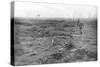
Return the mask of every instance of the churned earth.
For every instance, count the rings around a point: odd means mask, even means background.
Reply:
[[[78,62],[89,61],[96,61],[97,59],[97,20],[95,19],[63,19],[59,18],[39,19],[34,19],[18,18],[14,18],[15,22],[14,23],[14,49],[15,65],[17,66],[22,65],[45,64],[62,63]]]

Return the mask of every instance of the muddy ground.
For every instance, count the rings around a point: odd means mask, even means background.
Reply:
[[[16,66],[23,65],[43,64],[63,63],[77,62],[92,61],[96,61],[97,59],[97,20],[95,19],[56,19],[32,19],[14,18],[14,52],[15,64]]]

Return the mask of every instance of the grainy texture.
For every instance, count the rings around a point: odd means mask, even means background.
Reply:
[[[92,61],[96,61],[97,59],[97,19],[62,19],[57,18],[51,19],[34,19],[18,18],[14,18],[14,48],[15,64],[16,66],[23,65],[41,64],[45,64],[60,63],[75,62]]]

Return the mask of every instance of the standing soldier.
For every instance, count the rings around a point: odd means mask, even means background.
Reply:
[[[80,19],[78,19],[77,26],[78,26],[80,30],[80,34],[82,34],[82,29],[84,26],[84,24],[80,22]]]

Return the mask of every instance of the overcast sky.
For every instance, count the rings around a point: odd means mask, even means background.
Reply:
[[[15,9],[15,17],[21,17],[30,18],[47,17],[51,18],[55,17],[59,17],[62,18],[60,17],[71,18],[95,18],[97,15],[97,7],[93,6],[85,6],[79,5],[81,6],[77,5],[69,5],[57,4],[53,4],[39,3],[25,2],[15,2],[15,7],[14,5]]]

